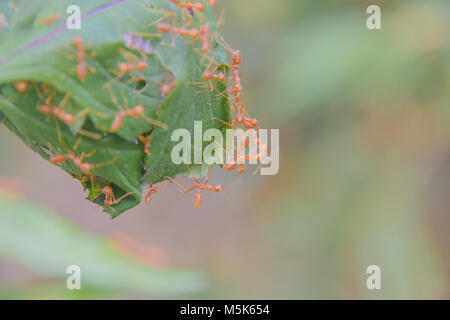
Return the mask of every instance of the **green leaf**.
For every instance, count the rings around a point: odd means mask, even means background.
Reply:
[[[0,193],[0,257],[26,266],[33,271],[60,282],[60,287],[64,287],[67,276],[66,271],[68,266],[77,264],[81,269],[81,281],[82,291],[90,288],[100,290],[133,292],[145,295],[170,296],[194,293],[204,289],[205,279],[201,274],[191,271],[153,269],[134,262],[130,260],[111,244],[109,240],[83,231],[78,227],[60,218],[46,209],[25,200]]]
[[[206,0],[204,15],[196,12],[193,18],[180,12],[177,6],[165,0],[77,1],[83,15],[81,31],[66,29],[66,8],[72,4],[71,0],[49,2],[44,0],[30,1],[20,0],[0,3],[0,12],[4,15],[7,26],[1,28],[0,57],[0,120],[32,149],[48,160],[55,155],[73,154],[77,157],[92,153],[90,158],[83,158],[83,162],[99,166],[89,172],[83,172],[70,159],[59,166],[80,181],[84,187],[90,189],[89,199],[101,205],[113,218],[138,204],[142,198],[142,186],[148,182],[159,183],[166,176],[175,176],[186,171],[186,167],[173,164],[170,158],[173,143],[170,139],[173,129],[184,128],[193,132],[194,119],[202,121],[204,130],[211,128],[224,129],[224,123],[230,120],[228,100],[214,90],[208,92],[197,82],[202,82],[202,73],[214,60],[220,67],[228,64],[225,49],[215,45],[215,38],[219,38],[212,9]],[[176,13],[178,27],[189,24],[188,28],[199,28],[207,23],[211,28],[211,43],[214,47],[206,57],[202,54],[200,41],[194,41],[170,34],[162,36],[156,28],[157,22],[164,21],[174,23],[173,14],[164,19],[166,13]],[[74,116],[77,120],[67,125],[56,117],[43,114],[37,107],[49,103]],[[88,72],[84,81],[77,72],[77,48],[74,43],[75,36],[83,39]],[[143,117],[125,117],[119,130],[112,130],[114,120],[120,111],[131,109],[140,104],[146,109]],[[120,74],[118,63],[136,63],[144,60],[148,65],[148,69],[130,74]],[[124,39],[131,33],[142,38],[150,49],[144,51],[127,47]],[[104,204],[105,196],[97,194],[105,186],[112,187],[116,200],[128,194],[120,203],[108,207]],[[137,139],[142,136],[151,137],[150,156],[145,153],[145,145]],[[25,92],[19,92],[14,85],[20,81],[25,81],[29,84]],[[40,21],[59,14],[61,18],[50,24],[44,24]],[[216,84],[217,92],[226,91],[226,85]],[[172,91],[162,94],[162,87],[172,87]]]

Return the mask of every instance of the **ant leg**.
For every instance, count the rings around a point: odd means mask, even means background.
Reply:
[[[82,129],[79,129],[77,133],[79,134],[95,140],[101,140],[102,136],[99,134]]]
[[[36,91],[38,98],[44,102],[45,102],[46,99],[36,83],[34,82],[33,81],[33,85]]]
[[[113,197],[113,205],[119,204],[122,200],[129,196],[133,194],[135,194],[135,192],[130,192],[126,194],[120,198],[116,200],[114,194]]]
[[[235,52],[231,46],[227,43],[223,36],[221,38],[222,42],[216,38],[215,40],[223,47],[232,54],[236,53]]]
[[[94,196],[94,200],[96,200],[101,194],[97,196],[95,194],[94,179],[95,178],[91,175],[90,179],[91,181],[91,190]]]
[[[219,121],[224,124],[232,128],[236,128],[236,126],[231,123],[215,117],[214,117],[212,118],[211,119],[211,120],[215,120]]]
[[[152,11],[157,12],[162,14],[164,15],[153,22],[149,24],[147,24],[147,27],[150,27],[159,23],[169,17],[173,17],[175,22],[174,25],[178,24],[177,23],[177,17],[176,13],[172,11],[168,12],[164,10],[159,10],[149,9]]]
[[[65,143],[62,137],[59,123],[60,122],[56,121],[56,125],[58,140],[65,149],[69,152],[71,152],[71,150]]]
[[[143,118],[148,122],[165,130],[168,130],[169,128],[167,124],[166,126],[166,124],[154,119],[149,117],[147,117]]]
[[[211,167],[209,165],[208,167],[208,173],[207,178],[205,184],[206,185],[208,185],[210,180],[210,171]]]
[[[93,169],[97,169],[102,167],[114,164],[116,161],[117,163],[117,158],[115,158],[113,159],[99,164],[95,164],[93,167]]]
[[[186,163],[186,165],[191,175],[193,180],[199,185],[203,185],[194,175],[189,165],[189,164]]]
[[[128,101],[128,97],[127,99],[126,95],[123,90],[121,90],[121,94],[124,104],[126,110],[130,109],[129,108]]]
[[[176,188],[179,192],[184,194],[186,193],[188,189],[184,187],[184,186],[177,182],[173,179],[171,177],[165,176],[166,180],[167,179],[173,183]]]
[[[72,150],[73,150],[74,154],[75,153],[82,141],[82,140],[81,136],[77,141]]]
[[[96,153],[97,149],[94,149],[93,151],[88,154],[83,153],[81,157],[81,161],[82,160],[86,158],[90,158],[91,157]]]
[[[67,93],[61,101],[59,105],[58,104],[58,108],[63,109],[65,105],[66,105],[69,100],[70,96],[70,93]]]

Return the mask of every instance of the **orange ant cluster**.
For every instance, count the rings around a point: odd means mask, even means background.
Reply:
[[[155,22],[157,30],[163,34],[172,34],[174,38],[178,36],[192,40],[200,45],[194,50],[212,62],[202,74],[203,80],[209,83],[211,91],[214,90],[213,82],[230,82],[230,92],[222,93],[224,97],[232,100],[231,107],[236,115],[232,124],[235,128],[238,124],[247,129],[252,129],[258,126],[258,120],[249,117],[242,102],[242,92],[241,75],[239,71],[242,60],[242,56],[239,50],[234,50],[225,42],[217,41],[212,32],[211,26],[204,20],[205,1],[177,0],[168,0],[173,4],[184,14],[187,10],[193,18],[195,11],[201,18],[201,25],[196,28],[189,27],[190,22],[182,26],[165,22],[161,22],[164,17]],[[127,50],[118,49],[126,61],[118,62],[117,69],[113,71],[117,80],[125,76],[131,76],[127,81],[133,81],[146,80],[141,73],[149,67],[145,53],[152,53],[151,45],[144,42],[143,38],[139,38],[139,44],[135,44],[128,34],[127,38],[130,47],[136,46],[140,48],[145,45],[146,50],[139,50],[141,57],[136,56]],[[93,170],[113,162],[109,161],[102,164],[92,164],[84,161],[95,153],[76,155],[76,149],[80,142],[80,140],[72,150],[66,147],[67,154],[55,154],[50,157],[50,162],[54,164],[61,164],[69,160],[84,174],[90,175]],[[189,165],[187,165],[192,179],[195,184],[187,189],[169,177],[167,177],[184,195],[195,190],[194,201],[195,208],[199,208],[203,200],[202,191],[222,192],[224,185],[210,185],[210,167],[204,184],[200,179],[195,177]],[[108,89],[114,103],[119,108],[116,114],[112,115],[111,132],[117,132],[123,127],[125,119],[131,117],[138,119],[145,117],[145,108],[140,103],[133,108],[129,108],[125,96],[123,100],[125,106],[120,107],[108,83]],[[73,124],[76,119],[84,113],[73,115],[64,111],[64,106],[68,101],[69,95],[65,96],[58,106],[52,104],[53,94],[46,98],[40,97],[44,103],[38,105],[37,110],[43,114],[54,117],[68,125]],[[76,37],[72,40],[76,50],[76,73],[80,81],[85,81],[91,68],[86,61],[86,49],[82,37]],[[208,55],[216,41],[232,54],[232,64],[228,66],[214,62]],[[104,195],[104,205],[108,207],[116,205],[135,192],[128,193],[117,199],[111,186],[104,186],[98,195],[93,194],[95,200]],[[240,160],[251,160],[249,156],[238,155],[233,163],[224,165],[225,170],[230,171],[237,170],[238,175],[245,172],[245,167]],[[144,152],[149,156],[150,148],[151,134],[138,136],[137,142],[144,144]],[[160,89],[162,96],[166,96],[176,87],[176,80],[174,79],[164,84]],[[147,203],[151,202],[154,194],[159,191],[150,181],[147,194],[144,199]],[[24,93],[27,89],[27,82],[19,82],[14,85],[19,93]],[[59,14],[39,21],[43,24],[50,24],[60,19]],[[223,67],[229,67],[231,72],[230,79],[223,70]],[[215,6],[216,0],[208,0],[211,6]],[[178,16],[175,12],[165,16]],[[259,139],[255,137],[261,147]],[[259,160],[259,154],[255,160]]]
[[[222,83],[228,81],[232,82],[231,90],[227,93],[219,93],[231,101],[231,107],[236,115],[231,126],[236,128],[238,124],[247,130],[257,128],[259,121],[249,116],[242,102],[242,92],[241,75],[239,71],[242,60],[242,56],[239,50],[233,50],[223,39],[223,42],[217,41],[232,55],[232,64],[228,66],[231,70],[231,77],[229,80],[224,72],[217,71],[222,65],[216,62],[208,56],[209,51],[213,49],[212,42],[216,40],[212,36],[211,29],[208,23],[203,23],[199,29],[195,28],[188,28],[189,23],[181,27],[165,22],[159,22],[156,27],[158,31],[164,34],[172,34],[190,38],[201,43],[201,55],[212,62],[203,73],[202,77],[209,86],[211,91],[217,88],[213,85],[213,81],[217,81]],[[196,208],[200,207],[202,200],[201,190],[205,190],[219,192],[223,191],[224,185],[220,185],[214,186],[209,184],[210,178],[210,168],[208,168],[208,176],[205,183],[194,177],[191,169],[188,164],[187,166],[195,183],[191,188],[186,189],[171,178],[166,176],[181,192],[186,193],[197,190],[194,199],[194,204]],[[224,165],[224,170],[231,171],[237,170],[237,175],[245,173],[245,166],[243,162],[252,160],[261,161],[260,153],[255,156],[245,155],[245,156],[238,154],[232,162]],[[189,0],[182,2],[178,0],[168,0],[172,3],[177,5],[180,10],[187,10],[193,17],[193,10],[197,10],[200,15],[205,10],[203,2],[192,2]],[[175,86],[175,82],[162,86],[161,91],[165,96]],[[265,146],[259,139],[256,132],[251,138],[255,140],[260,151],[265,150]],[[157,191],[151,184],[146,198],[146,202],[150,202],[153,194]],[[211,6],[215,5],[216,0],[208,0]],[[165,17],[177,15],[172,12],[165,15]],[[145,137],[138,139],[145,144]],[[248,139],[244,143],[247,148],[248,145]],[[193,84],[200,82],[191,82]]]

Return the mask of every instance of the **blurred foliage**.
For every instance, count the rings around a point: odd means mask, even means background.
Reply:
[[[89,297],[91,292],[98,294],[102,292],[109,297],[126,293],[133,293],[148,296],[155,295],[160,296],[174,296],[196,292],[205,288],[205,279],[201,274],[193,272],[151,268],[144,266],[132,261],[118,250],[111,241],[85,232],[71,223],[62,219],[45,209],[35,204],[11,195],[0,193],[0,258],[25,265],[33,271],[51,279],[63,279],[57,283],[35,285],[40,288],[39,292],[50,291],[49,297],[59,296],[58,291],[65,292],[65,297]],[[72,294],[65,287],[65,280],[68,276],[65,272],[69,265],[76,265],[80,267],[81,273],[82,294],[75,289]],[[0,297],[16,296],[13,291],[2,288],[0,292]],[[28,294],[34,298],[46,298],[45,294],[41,296]],[[51,288],[58,289],[55,293]]]
[[[448,298],[450,293],[450,245],[448,208],[443,207],[450,194],[448,182],[441,189],[450,167],[450,18],[450,3],[446,1],[398,1],[394,3],[383,1],[296,1],[283,0],[256,6],[254,0],[240,6],[241,1],[231,1],[227,8],[235,12],[233,26],[241,26],[247,21],[245,37],[237,37],[236,42],[242,42],[248,85],[252,87],[247,102],[252,112],[266,118],[265,127],[281,127],[281,170],[278,176],[264,178],[252,199],[258,204],[254,214],[264,217],[258,239],[249,251],[254,250],[256,274],[243,281],[249,289],[241,297],[274,298]],[[382,13],[382,30],[369,31],[366,27],[366,6],[379,3]],[[369,291],[365,286],[367,265],[378,264],[382,271],[382,290]],[[430,194],[439,195],[433,197],[433,212],[429,204]],[[255,41],[250,44],[244,44],[249,34]],[[224,34],[238,32],[232,26]]]

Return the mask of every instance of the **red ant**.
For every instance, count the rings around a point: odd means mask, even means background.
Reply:
[[[52,16],[48,18],[44,18],[40,19],[40,23],[46,25],[51,24],[56,21],[60,19],[61,17],[61,15],[59,14],[56,14],[52,15]]]
[[[66,124],[69,125],[71,124],[80,117],[86,114],[88,110],[81,111],[81,112],[74,116],[74,115],[67,113],[63,110],[64,107],[67,103],[70,97],[70,94],[66,94],[64,98],[63,98],[58,106],[53,105],[51,102],[55,94],[55,91],[45,99],[37,86],[35,86],[37,94],[40,99],[44,101],[44,104],[37,105],[37,110],[42,113],[49,116],[52,115]]]
[[[227,80],[226,75],[222,72],[221,72],[217,74],[214,73],[217,68],[217,67],[213,68],[212,69],[210,65],[204,73],[203,71],[202,78],[207,82],[188,82],[188,84],[194,84],[201,85],[207,87],[209,83],[209,86],[210,90],[206,90],[206,93],[207,92],[212,92],[215,88],[216,87],[212,84],[212,80],[216,80],[220,82],[223,82]],[[205,92],[205,91],[199,91],[201,92]]]
[[[145,79],[143,75],[138,72],[143,71],[147,69],[149,65],[146,61],[146,56],[142,54],[142,61],[135,55],[123,49],[119,49],[120,54],[128,61],[126,62],[120,62],[118,65],[119,72],[115,80],[122,78],[126,74],[130,74],[133,81],[137,81]],[[140,89],[141,92],[144,89]]]
[[[204,8],[203,3],[199,2],[193,3],[188,2],[186,3],[181,3],[177,0],[169,0],[170,2],[175,4],[179,6],[180,8],[193,9],[203,12],[204,10]]]
[[[143,117],[145,113],[145,108],[141,105],[137,105],[133,108],[129,110],[128,104],[128,100],[125,94],[122,91],[122,96],[125,106],[125,110],[120,110],[118,114],[115,117],[112,123],[111,128],[111,132],[116,132],[121,129],[124,123],[124,118],[130,117],[139,118]],[[167,130],[168,126],[156,120],[146,117],[145,120],[153,124],[161,127]],[[111,96],[114,105],[120,109],[120,107],[116,98],[111,89],[111,87],[108,83],[106,86]]]
[[[105,195],[105,200],[104,202],[105,206],[110,207],[118,204],[124,199],[129,196],[133,194],[135,194],[135,192],[130,192],[124,195],[118,199],[116,199],[112,189],[110,186],[105,186],[107,187],[104,187],[99,195],[95,196],[94,200],[98,199],[101,195]]]
[[[80,37],[75,37],[74,40],[74,45],[76,46],[77,54],[77,74],[80,81],[84,82],[86,78],[88,70],[88,65],[85,60],[85,54],[86,48],[84,47],[84,43],[82,38]],[[95,73],[95,68],[91,67],[90,69],[91,73]]]
[[[197,191],[194,197],[194,204],[196,208],[199,208],[202,202],[202,197],[201,190],[205,190],[217,192],[221,192],[223,190],[224,186],[225,185],[218,185],[214,186],[209,184],[210,178],[210,167],[208,167],[208,175],[206,180],[204,184],[199,180],[195,177],[191,169],[188,164],[186,164],[189,170],[193,180],[196,184],[190,188],[188,189],[187,189],[183,186],[171,178],[167,176],[165,178],[169,179],[170,181],[176,185],[181,193],[186,194],[196,189],[197,189]]]
[[[145,198],[145,202],[148,203],[150,203],[152,200],[152,194],[157,193],[158,190],[157,189],[150,181],[149,183],[149,190]]]
[[[202,50],[205,54],[206,53],[212,49],[212,46],[210,42],[211,30],[208,24],[206,24],[200,28],[200,39],[202,43]]]
[[[88,154],[83,152],[80,156],[76,156],[75,153],[82,141],[81,137],[75,145],[72,152],[71,150],[68,154],[58,154],[50,156],[50,162],[53,164],[60,164],[70,159],[79,170],[83,173],[88,173],[95,169],[111,164],[117,161],[117,158],[110,161],[105,162],[101,164],[91,164],[83,162],[85,158],[91,157],[95,154],[96,150]],[[62,139],[60,131],[59,124],[57,123],[58,138],[61,144],[65,146],[69,150],[70,150],[64,143]]]
[[[172,25],[168,23],[162,22],[157,25],[157,29],[161,32],[168,34],[171,33],[178,34],[184,36],[189,36],[194,39],[197,39],[199,35],[199,30],[195,28],[189,29],[180,28],[172,27]]]
[[[133,117],[138,118],[142,116],[145,112],[145,108],[141,105],[137,105],[132,109],[123,110],[119,112],[115,118],[112,123],[111,129],[114,133],[115,132],[121,129],[123,125],[123,119],[127,117]]]
[[[175,87],[176,85],[176,80],[174,80],[170,82],[163,85],[160,89],[160,91],[163,97],[167,96]]]

